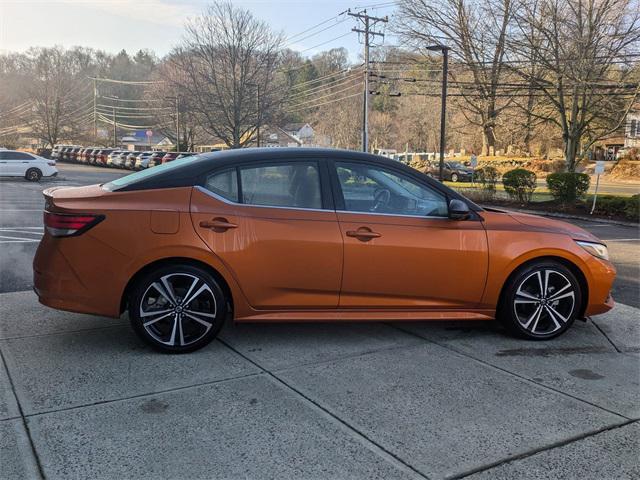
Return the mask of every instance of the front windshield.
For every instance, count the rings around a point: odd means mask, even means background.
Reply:
[[[176,169],[190,162],[194,162],[198,159],[198,155],[194,155],[180,159],[179,159],[144,170],[125,176],[104,184],[103,188],[110,191],[113,191],[132,184],[142,180],[147,179],[165,172]]]

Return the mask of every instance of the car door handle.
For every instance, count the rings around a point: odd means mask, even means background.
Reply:
[[[229,229],[237,228],[238,225],[227,221],[227,219],[223,218],[215,218],[210,221],[202,221],[199,223],[200,227],[205,228],[211,229],[215,231],[221,231],[219,232],[225,231]]]
[[[356,230],[350,230],[346,232],[347,236],[356,238],[362,241],[368,241],[372,239],[381,237],[381,233],[374,232],[369,229],[363,228]]]

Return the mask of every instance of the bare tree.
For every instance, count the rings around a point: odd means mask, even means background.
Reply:
[[[270,116],[281,101],[281,90],[277,88],[276,75],[283,35],[273,33],[266,23],[258,20],[247,10],[236,7],[231,2],[214,2],[203,15],[188,23],[183,45],[172,54],[170,61],[185,74],[184,79],[178,79],[175,86],[181,94],[192,99],[191,107],[201,120],[203,128],[220,139],[232,148],[243,147],[252,141],[258,125],[269,121]]]
[[[25,70],[28,74],[24,84],[24,88],[31,103],[31,107],[24,111],[21,118],[30,128],[34,136],[51,146],[63,138],[72,138],[88,126],[88,118],[90,114],[90,84],[86,78],[78,56],[72,52],[57,48],[38,48],[29,50],[24,58]]]
[[[530,85],[539,102],[538,112],[531,111],[532,116],[554,123],[561,129],[567,170],[574,171],[579,153],[604,136],[614,132],[622,126],[627,113],[639,95],[638,71],[626,65],[630,48],[640,40],[640,10],[637,0],[528,0],[519,5],[516,17],[516,33],[511,43],[515,54],[513,70]],[[516,65],[528,65],[521,69]]]
[[[426,52],[425,47],[436,44],[448,46],[455,66],[464,67],[463,75],[456,74],[456,68],[451,69],[451,79],[457,80],[469,114],[463,110],[469,122],[479,125],[483,132],[483,148],[485,155],[496,146],[496,121],[500,113],[509,105],[509,101],[500,101],[499,88],[505,74],[504,56],[507,37],[513,18],[514,4],[513,0],[398,0],[399,9],[395,30],[406,42]]]

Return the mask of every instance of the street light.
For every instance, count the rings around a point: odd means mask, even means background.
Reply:
[[[440,138],[440,148],[439,171],[439,179],[442,183],[444,179],[444,161],[445,139],[446,111],[447,80],[448,70],[448,53],[449,47],[442,45],[434,45],[426,47],[427,50],[434,51],[441,51],[443,55],[442,85],[441,102]]]

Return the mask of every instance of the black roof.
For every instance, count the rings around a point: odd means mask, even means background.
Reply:
[[[350,150],[323,148],[285,147],[282,148],[252,148],[234,149],[200,154],[189,157],[190,161],[176,168],[160,171],[156,174],[139,180],[126,186],[116,189],[121,191],[162,188],[171,188],[189,186],[200,183],[213,169],[229,167],[243,163],[263,160],[267,161],[275,159],[290,161],[301,161],[311,158],[320,159],[365,161],[405,172],[407,175],[418,178],[422,182],[427,182],[451,198],[458,198],[464,200],[474,211],[482,209],[447,186],[400,162],[382,156]]]

